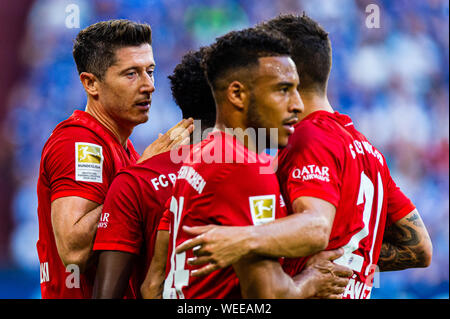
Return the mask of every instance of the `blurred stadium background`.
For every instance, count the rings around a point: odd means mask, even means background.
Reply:
[[[359,129],[386,155],[394,178],[419,209],[432,237],[435,252],[430,268],[380,274],[379,288],[373,290],[373,298],[449,298],[449,10],[448,0],[338,0],[207,0],[94,0],[17,0],[3,2],[0,11],[0,144],[3,149],[0,154],[0,298],[40,298],[39,265],[36,249],[38,235],[36,186],[42,147],[55,125],[69,116],[76,109],[84,109],[86,100],[72,57],[72,41],[80,29],[100,20],[123,18],[149,23],[153,30],[153,45],[156,62],[156,85],[149,122],[137,128],[131,137],[140,152],[161,133],[179,121],[181,115],[171,97],[168,76],[186,51],[212,42],[215,37],[233,29],[243,28],[282,13],[306,13],[321,23],[330,33],[333,49],[333,65],[329,90],[332,105],[339,111],[351,115]],[[380,28],[367,29],[365,8],[372,3],[380,7]],[[71,13],[71,3],[79,8],[80,28],[68,28],[65,21]]]

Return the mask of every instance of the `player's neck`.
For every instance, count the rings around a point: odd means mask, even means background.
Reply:
[[[132,128],[129,128],[120,124],[106,112],[105,108],[99,103],[95,101],[88,99],[88,102],[86,106],[85,111],[92,116],[97,120],[113,134],[118,140],[121,145],[125,148],[127,147],[127,141],[132,132]]]
[[[300,94],[302,101],[304,105],[304,111],[299,114],[299,120],[303,119],[310,114],[317,111],[325,111],[333,113],[334,111],[332,107],[327,98],[326,94],[320,95],[315,92],[311,91],[301,91]]]
[[[257,145],[256,141],[253,140],[251,136],[253,134],[248,134],[248,132],[246,132],[247,127],[241,126],[243,125],[234,126],[226,125],[225,123],[217,121],[213,131],[220,131],[224,132],[233,136],[243,145],[249,150],[253,152],[258,153]]]
[[[233,106],[224,104],[217,109],[216,123],[214,129],[214,131],[218,130],[232,135],[240,142],[249,150],[257,153],[257,142],[252,139],[252,134],[249,134],[247,125],[241,111],[236,110]]]

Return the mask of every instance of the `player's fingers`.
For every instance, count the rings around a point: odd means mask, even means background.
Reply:
[[[205,247],[203,245],[201,246],[197,246],[192,249],[193,255],[196,257],[209,256],[211,255],[210,252],[206,251]]]
[[[187,137],[176,146],[183,145],[188,145],[190,142],[190,136]]]
[[[327,299],[342,299],[342,294],[333,294],[328,296],[327,295]]]
[[[172,142],[171,141],[169,136],[166,132],[166,134],[159,133],[158,136],[158,137],[152,144],[152,145],[160,147],[168,144]]]
[[[186,120],[187,119],[183,119],[175,125],[166,132],[165,134],[169,135],[176,129],[180,127],[185,124]]]
[[[200,238],[196,237],[196,238],[191,239],[184,242],[178,246],[177,245],[176,252],[178,254],[194,248],[195,247],[201,244],[202,244],[202,238]]]
[[[344,251],[341,247],[339,249],[323,251],[317,253],[311,256],[308,260],[305,266],[309,266],[313,264],[318,264],[323,263],[324,260],[327,261],[335,260],[336,259],[343,255]]]
[[[349,268],[345,266],[334,264],[333,265],[333,273],[337,276],[347,278],[351,277],[353,275],[353,271]]]
[[[203,256],[201,257],[197,257],[189,258],[187,261],[188,264],[191,265],[203,265],[208,263],[212,261],[211,260],[209,256]]]
[[[344,249],[342,248],[337,248],[339,249],[330,250],[321,252],[322,255],[323,253],[323,257],[329,260],[334,260],[340,257],[344,254]]]
[[[214,264],[209,264],[199,269],[191,271],[191,275],[195,277],[199,277],[207,275],[220,268],[218,265]]]
[[[186,119],[185,120],[182,124],[181,126],[185,128],[187,128],[192,125],[193,125],[194,120],[193,119],[191,116],[190,118]]]
[[[334,287],[331,291],[331,293],[336,295],[343,294],[345,291],[345,287]]]
[[[202,234],[216,227],[215,225],[207,225],[205,226],[197,226],[191,227],[187,226],[183,226],[183,231],[192,236],[194,236]]]
[[[335,288],[345,288],[347,285],[349,280],[347,278],[335,277],[334,276],[333,282],[332,282]]]
[[[166,134],[170,136],[174,131],[181,129],[185,129],[194,123],[192,118],[187,118],[189,119],[183,119],[174,126],[167,131]]]
[[[194,125],[190,125],[188,128],[184,129],[180,129],[180,131],[174,131],[172,134],[173,139],[171,139],[171,144],[170,142],[169,147],[173,149],[174,148],[178,147],[179,145],[183,145],[188,144],[190,140],[190,136],[194,129]]]

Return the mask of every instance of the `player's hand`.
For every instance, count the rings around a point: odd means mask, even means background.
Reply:
[[[333,299],[341,299],[349,280],[353,273],[351,269],[347,267],[333,263],[332,261],[343,255],[344,251],[342,248],[334,250],[320,252],[310,257],[306,264],[305,269],[298,275],[293,278],[296,282],[307,277],[309,282],[311,294],[310,298]]]
[[[192,249],[195,257],[188,259],[188,264],[193,265],[207,265],[191,272],[191,276],[203,276],[209,274],[214,271],[228,266],[236,262],[242,257],[248,254],[250,250],[248,246],[251,230],[249,227],[225,226],[209,225],[207,226],[201,226],[193,227],[183,226],[183,230],[188,234],[196,237],[184,242],[176,248],[176,254]]]
[[[162,299],[162,296],[163,286],[159,287],[153,287],[149,285],[145,285],[143,284],[140,289],[141,295],[143,299]]]
[[[169,151],[181,145],[189,144],[190,136],[194,129],[193,120],[192,118],[182,120],[164,134],[160,133],[158,139],[157,139],[145,149],[142,155],[136,163],[140,163],[154,156],[164,152]]]

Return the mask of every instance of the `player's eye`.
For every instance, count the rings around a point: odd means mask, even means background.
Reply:
[[[127,73],[126,72],[126,76],[130,78],[134,77],[136,74],[136,72],[135,71],[131,71]]]

